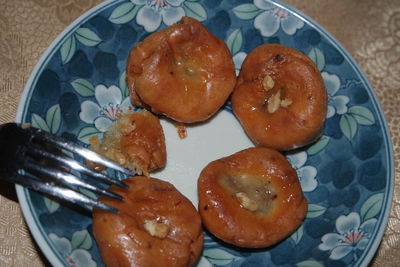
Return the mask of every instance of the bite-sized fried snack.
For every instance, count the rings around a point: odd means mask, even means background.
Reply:
[[[327,94],[321,74],[309,57],[298,51],[282,45],[274,44],[266,44],[256,48],[248,54],[242,65],[236,86],[232,96],[232,103],[233,111],[240,121],[245,131],[256,145],[270,147],[280,150],[290,150],[307,145],[319,138],[322,132],[327,110]]]
[[[179,192],[172,184],[155,178],[136,176],[123,181],[128,185],[130,189],[124,189],[112,186],[111,191],[119,194],[126,199],[121,201],[102,196],[101,201],[119,210],[119,214],[114,214],[101,210],[95,209],[93,213],[93,234],[100,250],[101,256],[104,262],[108,267],[115,266],[192,266],[197,263],[203,244],[203,235],[200,216],[191,202]]]
[[[149,172],[164,167],[166,163],[166,153],[165,136],[159,118],[148,111],[144,109],[138,112],[129,111],[118,115],[118,120],[111,125],[100,141],[97,136],[90,138],[90,149],[134,171],[138,174],[143,174],[148,175]],[[101,169],[102,167],[89,162],[89,165]]]
[[[296,172],[284,156],[277,151],[269,148],[259,147],[246,149],[229,156],[209,163],[202,171],[198,180],[199,210],[203,223],[207,229],[217,237],[226,242],[241,247],[257,248],[271,246],[282,240],[293,232],[300,226],[307,211],[307,201],[302,192]]]
[[[127,64],[127,82],[130,89],[132,103],[137,106],[150,107],[153,112],[166,115],[174,120],[187,123],[202,121],[212,116],[225,102],[234,88],[236,80],[235,70],[231,55],[224,41],[212,34],[198,21],[189,17],[183,17],[181,22],[158,32],[152,34],[139,43],[131,50]]]

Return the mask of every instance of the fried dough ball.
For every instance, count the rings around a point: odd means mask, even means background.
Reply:
[[[302,147],[315,141],[322,133],[327,110],[327,93],[320,73],[310,58],[298,51],[282,45],[274,44],[267,44],[258,47],[248,54],[242,65],[236,86],[232,96],[232,108],[248,135],[257,146],[265,146],[284,151]]]
[[[199,210],[204,226],[217,237],[226,242],[241,247],[257,248],[271,246],[282,240],[293,232],[300,226],[307,211],[307,201],[303,194],[295,171],[285,157],[275,150],[269,148],[260,147],[246,149],[229,156],[209,163],[202,171],[198,180]]]
[[[165,115],[176,121],[187,123],[202,121],[212,116],[225,102],[234,88],[236,80],[235,69],[229,50],[223,41],[211,33],[198,21],[189,17],[183,17],[181,22],[158,32],[152,34],[139,43],[131,50],[127,64],[127,81],[131,94],[131,101],[134,105],[149,108],[156,113]]]
[[[121,267],[126,266],[192,266],[197,263],[203,244],[203,235],[200,217],[196,209],[189,200],[180,193],[172,184],[155,178],[136,176],[123,181],[128,185],[130,189],[124,189],[112,186],[111,191],[118,193],[126,199],[122,201],[116,200],[101,196],[100,200],[119,210],[119,214],[114,214],[101,210],[95,209],[93,213],[93,233],[100,250],[103,261],[108,267],[117,266]]]
[[[97,136],[90,138],[90,149],[118,163],[122,166],[129,168],[139,174],[143,174],[148,175],[149,172],[164,167],[166,163],[166,153],[165,136],[159,118],[144,109],[138,112],[130,112],[119,114],[118,120],[111,125],[100,141]],[[102,167],[90,162],[90,166],[102,169]]]

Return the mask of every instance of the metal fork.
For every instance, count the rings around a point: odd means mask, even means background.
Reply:
[[[116,213],[119,211],[115,208],[107,205],[93,198],[87,196],[79,192],[78,188],[87,189],[99,195],[105,195],[115,199],[123,200],[123,197],[106,189],[106,185],[115,185],[123,188],[127,188],[126,184],[102,172],[96,171],[86,166],[73,158],[75,154],[81,159],[90,161],[104,166],[130,176],[135,175],[132,171],[128,170],[90,150],[58,136],[53,135],[45,131],[32,127],[28,124],[7,123],[0,126],[0,179],[6,180],[13,183],[19,184],[30,189],[85,207],[94,207]],[[83,175],[75,175],[76,171]]]

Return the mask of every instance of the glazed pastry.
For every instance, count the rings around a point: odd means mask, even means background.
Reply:
[[[131,94],[131,101],[134,105],[150,109],[155,113],[162,114],[176,121],[187,123],[202,121],[209,118],[218,111],[220,107],[224,104],[234,88],[236,80],[235,70],[231,55],[225,43],[206,29],[199,21],[189,17],[183,17],[181,22],[158,32],[152,34],[139,43],[131,50],[127,64],[127,81]]]
[[[300,226],[307,211],[307,201],[302,192],[296,172],[284,156],[277,151],[269,148],[259,147],[257,148],[249,148],[224,158],[219,159],[208,164],[202,171],[198,180],[199,210],[204,225],[213,235],[226,242],[241,247],[258,248],[274,245],[291,234]]]
[[[131,112],[122,113],[118,115],[118,120],[111,125],[101,140],[97,136],[90,138],[90,149],[134,171],[138,174],[143,174],[148,175],[149,172],[164,167],[166,163],[166,149],[164,133],[158,117],[144,109],[138,112],[129,111]],[[102,168],[103,167],[90,163],[92,167]]]
[[[130,189],[124,189],[113,186],[110,190],[117,193],[126,198],[122,201],[101,197],[101,201],[118,209],[120,214],[115,214],[95,209],[93,213],[93,234],[100,250],[101,256],[104,262],[108,267],[117,266],[121,267],[136,266],[194,266],[197,262],[203,247],[203,235],[200,217],[196,209],[189,200],[185,197],[170,183],[154,178],[139,176],[124,180]]]
[[[232,107],[235,114],[240,121],[246,133],[257,146],[265,146],[281,150],[292,150],[310,144],[321,136],[327,109],[327,93],[320,73],[310,58],[298,51],[282,45],[274,44],[266,44],[258,47],[248,54],[242,65],[236,86],[232,96]]]

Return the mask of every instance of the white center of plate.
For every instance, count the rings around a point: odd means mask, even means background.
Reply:
[[[152,177],[161,179],[171,183],[197,207],[198,202],[197,189],[197,181],[202,170],[207,164],[222,157],[228,156],[246,148],[254,146],[243,130],[239,122],[232,114],[224,110],[222,110],[211,119],[203,123],[187,127],[187,137],[181,140],[178,135],[177,129],[171,121],[162,119],[161,121],[166,139],[167,153],[167,163],[165,168],[160,171],[151,174]]]

